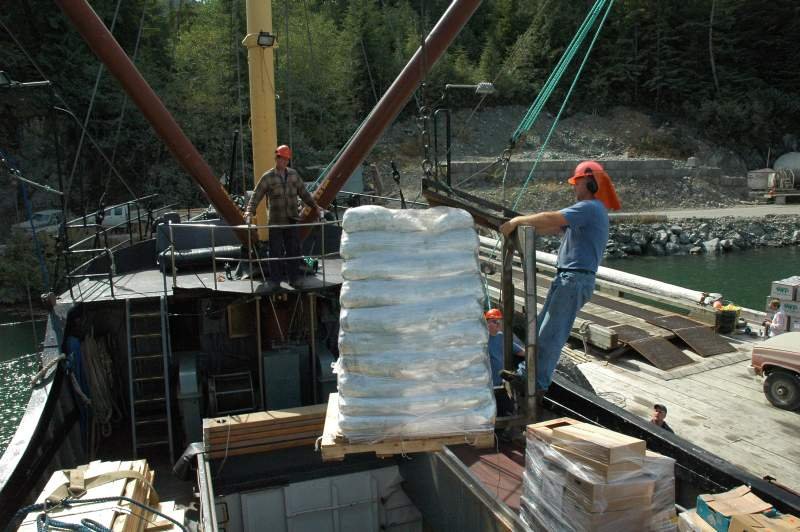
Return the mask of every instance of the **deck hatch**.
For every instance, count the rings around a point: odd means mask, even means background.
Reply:
[[[705,357],[735,351],[735,348],[732,346],[719,335],[712,331],[710,327],[680,315],[669,315],[658,318],[649,319],[648,321],[653,324],[670,330],[685,342],[699,355]]]

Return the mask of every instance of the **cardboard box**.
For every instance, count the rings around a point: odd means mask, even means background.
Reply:
[[[800,302],[796,301],[783,301],[781,306],[783,310],[788,316],[793,317],[800,317]]]
[[[729,532],[793,532],[800,531],[800,520],[793,516],[789,515],[784,515],[772,518],[766,516],[762,514],[736,514],[731,517]]]
[[[611,532],[645,530],[652,517],[652,512],[648,506],[617,511],[597,512],[588,512],[567,493],[563,499],[561,518],[575,529],[596,532]]]
[[[534,424],[527,425],[526,430],[526,435],[535,437],[548,444],[552,442],[552,432],[554,428],[570,425],[580,424],[580,422],[571,418],[563,417],[556,419],[550,420]]]
[[[789,317],[788,320],[788,331],[792,332],[796,332],[800,331],[800,318],[796,317]]]
[[[586,423],[555,427],[552,432],[553,444],[566,449],[592,460],[607,464],[615,464],[632,461],[642,463],[646,450],[646,444],[643,440],[625,435]]]
[[[566,458],[577,462],[582,466],[587,468],[594,474],[608,482],[618,481],[636,476],[642,473],[642,459],[634,459],[614,464],[609,464],[588,458],[567,448],[563,448],[553,444],[552,449],[560,453]]]
[[[698,516],[696,510],[690,510],[685,512],[680,513],[678,517],[678,530],[681,532],[715,532],[715,529]]]
[[[570,472],[565,472],[564,483],[566,492],[565,496],[569,497],[588,512],[598,512],[617,511],[640,508],[651,508],[655,481],[642,476],[613,483],[591,481],[580,477]]]
[[[734,514],[767,514],[774,511],[771,505],[765,502],[751,492],[749,487],[743,485],[726,492],[718,494],[706,494],[697,496],[697,514],[719,532],[728,532],[731,518]]]
[[[796,300],[797,288],[800,282],[791,278],[787,278],[779,281],[773,281],[771,287],[770,297],[789,301]]]
[[[599,478],[590,478],[567,469],[562,465],[546,459],[538,463],[527,462],[524,480],[535,490],[542,494],[544,498],[553,504],[569,496],[575,503],[588,512],[620,511],[632,508],[651,507],[656,481],[644,475],[640,475],[617,482],[611,483]],[[674,508],[674,497],[670,506]]]

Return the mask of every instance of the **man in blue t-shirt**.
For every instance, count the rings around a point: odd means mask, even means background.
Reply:
[[[578,164],[573,175],[568,181],[573,187],[577,202],[571,206],[560,210],[515,217],[500,227],[501,232],[508,238],[519,225],[532,225],[538,234],[563,234],[557,260],[557,270],[538,320],[538,351],[536,373],[536,394],[542,396],[549,387],[562,349],[568,338],[577,313],[590,298],[594,290],[595,276],[607,243],[609,226],[608,209],[620,210],[621,206],[610,178],[601,165],[594,161],[585,161]],[[521,377],[525,377],[526,369],[523,361],[516,373]]]

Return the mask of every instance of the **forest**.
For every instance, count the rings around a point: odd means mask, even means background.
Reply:
[[[795,0],[697,0],[690,2],[654,0],[616,0],[611,9],[565,112],[599,113],[622,104],[648,113],[660,121],[685,120],[709,139],[748,155],[754,166],[772,150],[796,149],[800,118],[800,4]],[[16,0],[0,11],[0,70],[19,83],[49,79],[50,87],[0,89],[0,147],[27,177],[57,188],[60,164],[70,212],[95,211],[102,196],[106,205],[155,192],[185,205],[201,203],[201,196],[109,74],[105,72],[54,1]],[[279,141],[295,147],[295,164],[304,167],[328,163],[378,101],[449,4],[446,0],[272,0],[273,31],[277,39],[275,70]],[[217,174],[231,174],[231,190],[241,190],[251,180],[247,56],[241,42],[246,32],[245,0],[94,0],[93,6]],[[483,106],[531,105],[594,2],[562,0],[486,0],[432,71],[400,117],[410,118],[442,97],[444,85],[493,81],[498,91],[484,100]],[[17,192],[0,201],[0,223],[19,221],[22,199]],[[447,97],[450,107],[474,107],[474,95],[455,91]],[[569,83],[561,83],[544,110],[556,113]],[[37,208],[56,207],[55,200],[41,192],[30,192]],[[7,173],[0,169],[0,185],[10,187]],[[88,135],[83,135],[78,123],[85,123]],[[564,75],[570,80],[576,65]],[[74,118],[54,106],[73,112]]]

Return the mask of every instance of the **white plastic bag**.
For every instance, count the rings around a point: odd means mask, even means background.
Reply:
[[[481,314],[482,306],[474,296],[460,296],[434,299],[426,302],[369,308],[355,309],[342,309],[340,316],[340,327],[342,331],[362,333],[412,333],[432,329],[442,329],[455,322],[467,320]]]
[[[426,252],[412,255],[405,253],[384,253],[377,251],[366,253],[357,258],[344,261],[341,272],[343,279],[350,281],[361,280],[390,279],[395,280],[428,279],[468,273],[475,273],[479,271],[477,263],[477,253],[469,251],[463,251],[447,253],[439,253],[432,249]]]
[[[342,227],[346,233],[353,233],[363,231],[410,232],[417,231],[425,231],[431,233],[438,233],[455,229],[474,227],[474,222],[470,214],[463,210],[446,207],[438,207],[422,210],[399,210],[376,206],[361,206],[347,210],[343,218]]]
[[[478,300],[483,299],[483,286],[480,276],[476,273],[464,273],[458,275],[431,279],[375,280],[345,281],[342,286],[340,294],[340,301],[342,308],[351,309],[369,307],[375,307],[410,304],[429,301],[436,297],[448,297],[471,296]]]
[[[351,233],[343,233],[340,245],[340,256],[345,259],[352,259],[371,252],[415,254],[428,252],[432,250],[441,253],[460,251],[468,251],[477,252],[479,248],[479,241],[475,231],[472,227],[454,229],[440,233],[430,233],[422,231],[408,232],[369,231]]]

